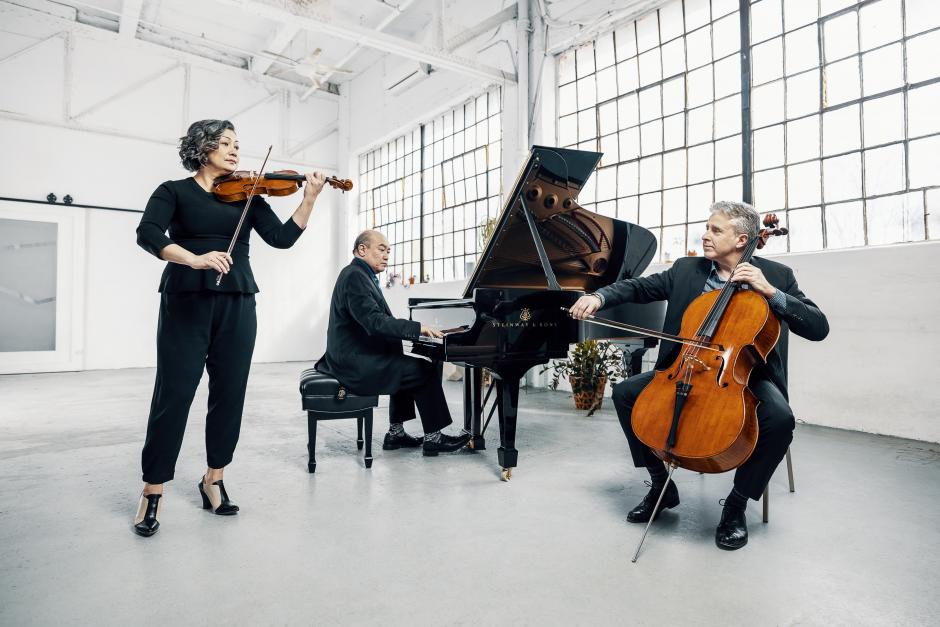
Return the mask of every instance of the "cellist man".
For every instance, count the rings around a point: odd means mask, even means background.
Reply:
[[[733,551],[744,546],[748,538],[745,513],[748,498],[758,500],[790,445],[795,422],[787,395],[787,359],[788,329],[809,340],[818,341],[827,337],[829,326],[825,314],[800,290],[792,269],[780,263],[754,256],[750,263],[739,263],[750,238],[756,236],[760,228],[761,218],[752,206],[740,202],[720,201],[710,207],[711,214],[702,237],[704,256],[679,258],[668,270],[646,277],[622,280],[580,298],[570,310],[573,317],[583,319],[601,309],[627,302],[643,303],[668,300],[663,332],[674,335],[679,334],[683,315],[690,303],[702,293],[721,288],[730,279],[765,297],[781,324],[780,338],[765,362],[753,371],[748,386],[759,401],[757,412],[759,431],[756,447],[747,461],[737,468],[731,490],[724,502],[715,538],[718,548]],[[645,467],[651,478],[651,490],[627,516],[628,522],[645,523],[658,516],[663,509],[676,507],[680,502],[676,485],[670,481],[658,510],[652,511],[669,475],[664,462],[636,437],[631,426],[631,412],[636,399],[656,373],[651,371],[633,376],[613,387],[613,400],[636,467]],[[668,368],[679,354],[681,343],[666,341],[660,347],[656,369]]]

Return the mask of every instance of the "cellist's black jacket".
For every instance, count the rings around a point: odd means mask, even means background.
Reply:
[[[401,378],[400,359],[412,359],[403,355],[402,340],[415,340],[420,336],[420,322],[394,318],[381,292],[370,274],[372,270],[360,259],[355,259],[340,272],[335,284],[331,301],[326,354],[315,364],[318,371],[332,376],[356,394],[367,395],[391,394],[399,390]]]
[[[646,277],[619,281],[596,291],[604,298],[605,308],[626,302],[645,303],[664,300],[668,301],[663,331],[674,335],[679,333],[683,314],[691,302],[702,293],[712,264],[711,260],[703,257],[685,257],[677,260],[668,270]],[[750,263],[760,269],[769,283],[786,295],[786,311],[780,316],[781,328],[779,340],[768,357],[764,373],[787,397],[787,371],[788,329],[807,340],[820,341],[828,335],[829,325],[826,317],[815,304],[800,290],[792,270],[781,263],[754,256]],[[664,370],[676,359],[681,344],[663,340],[655,367]]]

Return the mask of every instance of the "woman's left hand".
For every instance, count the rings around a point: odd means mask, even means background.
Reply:
[[[326,178],[324,174],[317,172],[305,173],[306,183],[304,190],[304,199],[314,200],[318,196],[324,185]]]

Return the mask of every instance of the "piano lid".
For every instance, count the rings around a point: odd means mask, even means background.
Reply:
[[[576,199],[601,157],[601,153],[540,146],[533,146],[497,221],[496,228],[464,290],[464,297],[470,297],[476,288],[509,288],[550,289],[554,278],[561,290],[593,291],[618,279],[639,276],[649,264],[656,250],[656,238],[644,228],[582,209]],[[551,272],[546,272],[543,260],[548,264]],[[539,239],[537,244],[533,237],[533,230]]]

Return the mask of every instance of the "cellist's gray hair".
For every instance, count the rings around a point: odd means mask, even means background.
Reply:
[[[720,213],[726,216],[734,226],[736,233],[748,235],[750,237],[756,236],[760,228],[761,219],[754,207],[746,203],[730,201],[717,201],[711,205],[709,209],[710,213]]]

